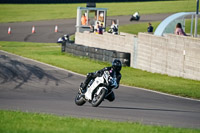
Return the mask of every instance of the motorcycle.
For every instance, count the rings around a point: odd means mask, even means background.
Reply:
[[[57,42],[58,43],[62,43],[66,41],[69,41],[69,35],[65,34],[64,36],[59,38]]]
[[[136,12],[131,16],[130,21],[136,20],[134,21],[139,21],[140,19],[140,17],[139,12]]]
[[[93,107],[96,107],[100,105],[104,99],[112,93],[113,89],[117,88],[118,86],[116,78],[111,77],[110,72],[108,71],[104,71],[104,72],[101,76],[97,77],[89,82],[89,83],[86,88],[86,90],[84,93],[80,88],[78,94],[76,95],[75,100],[76,105],[81,106],[85,104],[87,102],[91,103]]]

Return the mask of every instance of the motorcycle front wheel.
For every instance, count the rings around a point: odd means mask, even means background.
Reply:
[[[104,89],[102,89],[99,94],[97,94],[95,93],[93,98],[91,102],[92,106],[95,107],[99,106],[104,99],[106,94],[106,90]]]
[[[76,95],[75,100],[76,105],[81,106],[86,103],[86,102],[81,93],[80,92]]]

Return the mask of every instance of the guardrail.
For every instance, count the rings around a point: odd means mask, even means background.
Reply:
[[[70,53],[76,56],[81,56],[86,57],[97,60],[102,61],[109,62],[111,63],[114,59],[118,59],[122,62],[123,66],[130,66],[130,53],[121,52],[113,50],[102,49],[100,48],[90,47],[73,43],[67,41],[62,43],[61,51],[64,52]]]

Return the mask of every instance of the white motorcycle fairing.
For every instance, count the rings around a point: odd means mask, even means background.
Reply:
[[[92,94],[93,92],[99,84],[104,83],[104,79],[103,76],[101,77],[96,77],[94,81],[90,87],[88,88],[86,93],[85,94],[85,98],[89,100],[92,100]],[[99,89],[97,93],[98,94],[99,94],[102,88],[106,88],[104,87],[99,87]]]

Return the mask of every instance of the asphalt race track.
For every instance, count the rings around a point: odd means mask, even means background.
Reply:
[[[200,128],[200,101],[191,100],[162,94],[130,87],[120,86],[115,92],[116,96],[116,100],[113,102],[104,101],[100,106],[96,108],[87,103],[83,106],[75,106],[74,99],[80,83],[85,77],[77,74],[41,63],[0,51],[0,110],[19,110],[31,112],[37,112],[50,113],[65,116],[84,117],[106,119],[120,121],[127,121],[140,122],[144,124],[163,125],[170,125],[175,127],[196,128]]]
[[[58,38],[64,36],[62,35],[66,34],[70,35],[75,33],[75,31],[76,19],[60,19],[58,20],[36,21],[31,22],[27,22],[7,23],[1,23],[0,26],[0,41],[13,41],[32,42],[42,42],[53,43],[57,42]],[[144,22],[149,23],[147,22],[160,21],[172,14],[152,14],[150,15],[142,15],[140,21],[135,21],[129,22],[130,16],[117,16],[107,17],[107,25],[110,25],[112,19],[118,19],[119,21],[119,26],[127,24],[134,24]],[[33,35],[32,32],[32,26],[35,26],[35,32]],[[8,27],[11,27],[11,34],[8,35]],[[58,27],[58,32],[54,32],[56,24]]]

